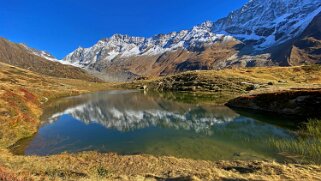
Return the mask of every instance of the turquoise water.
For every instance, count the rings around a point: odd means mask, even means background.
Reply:
[[[162,98],[156,94],[150,95],[134,91],[109,91],[61,99],[52,103],[45,111],[43,118],[43,123],[37,134],[32,138],[18,142],[13,149],[25,155],[50,155],[65,152],[95,151],[104,152],[115,152],[119,154],[147,154],[173,156],[187,158],[213,160],[261,160],[265,159],[284,160],[269,143],[271,138],[288,139],[293,138],[290,130],[267,122],[286,122],[285,118],[267,116],[256,113],[239,113],[227,107],[207,104],[193,104],[175,101]]]

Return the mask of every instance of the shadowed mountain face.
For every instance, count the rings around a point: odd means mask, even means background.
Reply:
[[[91,76],[86,71],[76,67],[69,65],[65,65],[58,62],[49,54],[45,52],[36,50],[25,46],[25,45],[13,43],[3,38],[0,38],[0,61],[11,65],[30,70],[38,73],[55,77],[76,79],[80,79],[90,81],[100,81],[99,79]]]
[[[313,20],[307,28],[300,37],[296,40],[293,43],[289,58],[289,64],[291,65],[312,64],[321,64],[321,13],[319,13]]]
[[[166,34],[160,34],[149,38],[137,37],[132,37],[125,35],[115,35],[110,38],[103,39],[93,46],[88,48],[79,48],[65,57],[64,61],[83,68],[91,70],[95,70],[115,77],[132,78],[139,76],[155,76],[166,75],[189,70],[200,70],[217,69],[233,67],[246,67],[279,65],[283,66],[304,64],[309,63],[320,63],[320,58],[319,43],[320,21],[321,1],[315,0],[251,0],[241,8],[231,13],[226,17],[214,22],[207,21],[190,29]]]
[[[245,42],[252,42],[254,50],[262,50],[279,45],[285,42],[301,35],[315,16],[321,11],[321,2],[318,0],[251,0],[241,8],[231,13],[226,17],[221,19],[214,23],[213,31],[216,32],[230,35]]]

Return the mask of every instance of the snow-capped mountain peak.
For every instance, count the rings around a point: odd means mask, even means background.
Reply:
[[[79,48],[67,55],[62,61],[84,68],[93,68],[100,71],[113,65],[118,68],[135,72],[141,72],[148,67],[156,67],[160,65],[141,66],[135,61],[135,67],[130,66],[134,63],[129,61],[132,57],[136,61],[147,57],[155,63],[160,57],[166,53],[172,53],[181,50],[188,54],[183,58],[179,57],[174,66],[170,70],[172,71],[179,67],[184,70],[203,68],[223,68],[227,66],[245,66],[268,65],[276,65],[283,64],[272,59],[270,50],[284,43],[290,42],[301,35],[312,21],[321,11],[321,0],[251,0],[239,9],[232,12],[226,17],[213,22],[207,21],[188,30],[155,35],[149,38],[117,34],[99,41],[94,46],[87,48]],[[201,58],[196,58],[194,53],[199,54],[216,44],[223,44],[230,45],[225,51],[221,52],[212,52]],[[186,64],[183,63],[191,58],[190,56],[194,56],[191,61]],[[171,57],[174,65],[175,57]],[[236,44],[243,44],[240,46],[233,46]],[[167,67],[162,67],[164,72]],[[201,63],[196,61],[205,60]],[[217,51],[215,48],[210,51]],[[221,49],[226,49],[223,45]],[[165,55],[164,59],[169,58]]]
[[[251,0],[241,8],[232,12],[226,17],[219,20],[214,23],[213,31],[219,33],[228,34],[244,41],[252,40],[256,41],[254,48],[260,50],[262,50],[285,42],[300,35],[316,15],[321,12],[321,0]]]
[[[100,40],[93,46],[89,48],[79,48],[65,57],[64,60],[79,66],[85,67],[90,65],[99,61],[111,61],[117,57],[124,58],[134,56],[149,56],[158,55],[170,51],[174,51],[179,49],[183,49],[188,50],[200,48],[206,46],[219,42],[236,41],[233,37],[220,34],[216,34],[211,31],[212,29],[213,23],[208,21],[192,28],[193,29],[187,30],[183,30],[179,32],[173,32],[166,34],[159,34],[149,38],[129,36],[128,35],[116,34],[108,38]]]

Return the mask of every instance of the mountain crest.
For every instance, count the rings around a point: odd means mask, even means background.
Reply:
[[[226,17],[219,20],[214,23],[213,31],[219,33],[230,35],[244,41],[255,41],[254,46],[255,49],[262,50],[280,44],[300,35],[317,14],[321,12],[321,0],[251,0],[240,9],[232,12]]]
[[[239,9],[232,12],[226,17],[218,20],[214,22],[210,21],[206,21],[189,29],[165,34],[158,34],[148,38],[117,34],[99,41],[93,47],[78,49],[66,56],[64,61],[83,68],[93,69],[100,71],[115,71],[138,75],[165,75],[179,71],[205,69],[216,69],[230,67],[265,66],[270,65],[288,65],[289,54],[287,48],[292,45],[289,45],[301,36],[315,17],[321,12],[321,0],[251,0]],[[295,62],[302,62],[300,59]],[[319,56],[313,54],[315,58]]]
[[[177,50],[181,49],[190,50],[200,49],[218,42],[223,42],[236,41],[233,37],[220,34],[216,34],[211,31],[213,23],[209,21],[206,22],[194,27],[190,30],[183,30],[179,32],[173,32],[166,34],[159,34],[149,38],[128,36],[129,35],[116,34],[108,38],[103,39],[99,41],[93,46],[89,48],[79,48],[65,57],[64,60],[68,62],[73,63],[78,66],[86,67],[87,66],[100,61],[111,61],[117,57],[148,56],[159,55],[163,53]]]

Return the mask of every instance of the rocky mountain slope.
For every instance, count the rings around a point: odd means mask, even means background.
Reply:
[[[0,38],[0,62],[1,62],[22,68],[26,69],[42,74],[57,77],[64,78],[79,79],[91,81],[100,81],[99,79],[92,76],[88,74],[85,70],[69,65],[65,65],[56,61],[54,57],[47,53],[43,51],[36,50],[28,47],[26,45],[18,44],[13,43],[3,38]]]
[[[314,63],[321,64],[321,14],[317,15],[300,37],[293,42],[290,47],[289,64],[292,65],[296,65]]]
[[[205,45],[209,45],[214,43],[225,42],[229,42],[236,39],[229,36],[222,35],[211,32],[211,28],[212,24],[209,22],[207,22],[197,26],[190,30],[185,30],[178,32],[174,32],[167,34],[160,34],[150,38],[138,37],[131,37],[127,35],[123,35],[119,34],[114,35],[110,38],[100,40],[97,44],[92,47],[88,48],[84,48],[80,47],[63,59],[69,61],[69,62],[78,64],[83,66],[87,66],[102,60],[109,61],[110,62],[116,58],[125,58],[133,56],[150,56],[162,54],[169,51],[173,51],[181,49],[192,50],[201,50]]]
[[[297,60],[296,53],[301,56],[303,49],[310,45],[313,47],[319,44],[305,44],[299,39],[305,39],[304,35],[308,32],[314,33],[318,31],[318,27],[320,23],[320,18],[316,18],[321,11],[321,0],[251,0],[241,8],[232,12],[226,17],[213,22],[208,21],[196,26],[189,30],[156,35],[150,38],[136,37],[132,37],[125,35],[115,35],[110,38],[103,39],[93,46],[89,48],[84,48],[80,47],[65,57],[64,61],[83,68],[94,70],[112,75],[125,77],[152,76],[166,75],[187,70],[210,69],[217,69],[229,67],[244,67],[278,65],[287,65],[309,63],[318,63],[320,54],[320,50],[313,51],[313,57],[303,60]],[[320,37],[316,36],[313,38],[319,41]],[[301,51],[298,50],[298,43],[300,48]]]
[[[305,29],[316,15],[321,12],[321,0],[251,0],[241,8],[229,14],[228,16],[217,21],[213,24],[212,31],[215,32],[230,35],[241,40],[246,44],[252,45],[255,51],[264,50],[270,47],[278,45],[299,36]]]
[[[157,35],[151,38],[134,37],[130,37],[126,35],[115,35],[110,38],[100,40],[95,46],[88,48],[79,48],[74,52],[68,55],[64,59],[64,61],[80,67],[107,73],[112,77],[120,78],[121,77],[135,77],[140,75],[153,76],[164,75],[178,71],[181,69],[202,69],[201,67],[209,66],[208,58],[209,54],[205,49],[209,48],[214,43],[222,46],[212,47],[221,52],[220,56],[224,58],[231,56],[231,52],[225,50],[226,48],[229,49],[238,43],[237,40],[229,36],[213,34],[208,28],[208,25],[205,23],[199,26],[196,26],[190,31],[173,32],[173,33],[162,35]],[[188,65],[180,64],[188,59],[192,62],[198,59],[205,59],[202,61],[195,61],[198,63]],[[204,52],[204,54],[199,54],[199,52]],[[199,64],[198,62],[203,62]]]

